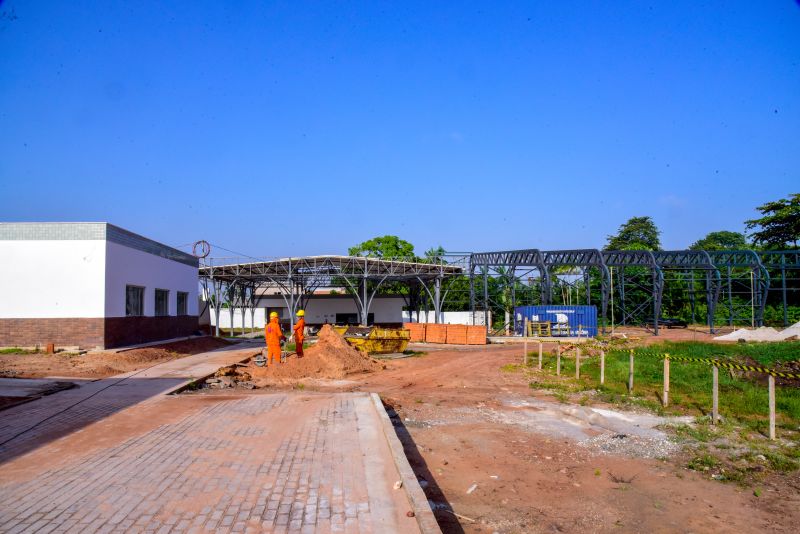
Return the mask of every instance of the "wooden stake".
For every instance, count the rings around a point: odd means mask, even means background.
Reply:
[[[561,352],[560,343],[557,343],[557,366],[556,373],[557,371],[557,376],[560,376],[561,364]]]
[[[527,316],[524,320],[524,329],[523,333],[524,339],[524,350],[523,363],[526,368],[528,364],[528,320]]]
[[[580,348],[576,347],[576,351],[575,355],[576,359],[576,372],[575,370],[576,375],[576,379],[580,379],[580,363],[581,355]]]
[[[667,353],[664,359],[664,370],[663,383],[662,404],[664,407],[668,407],[669,386],[670,378],[670,361]]]
[[[718,380],[719,370],[717,366],[713,366],[712,371],[712,424],[716,424],[719,418],[718,405]]]
[[[768,379],[769,389],[769,437],[772,441],[776,439],[776,420],[775,397],[775,376],[770,375]]]
[[[540,340],[539,342],[538,353],[538,369],[540,370],[542,369],[543,351],[543,344]]]
[[[600,353],[600,384],[603,385],[604,383],[604,376],[605,358],[605,354],[603,350],[601,350]]]
[[[634,381],[634,351],[631,349],[629,352],[629,365],[628,388],[628,395],[632,394]]]

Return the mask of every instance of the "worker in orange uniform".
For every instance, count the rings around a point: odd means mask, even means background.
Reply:
[[[272,312],[270,315],[270,321],[265,327],[265,336],[268,353],[268,365],[272,365],[274,360],[277,359],[277,363],[281,363],[281,343],[285,338],[280,326],[277,312]]]
[[[303,346],[304,334],[305,322],[304,318],[305,312],[301,308],[296,314],[299,319],[298,320],[293,329],[293,335],[296,347],[296,353],[298,358],[303,357]]]

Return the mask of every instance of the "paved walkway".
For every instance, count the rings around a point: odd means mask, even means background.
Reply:
[[[75,380],[80,387],[64,391],[21,405],[0,412],[0,463],[27,452],[38,446],[88,425],[126,408],[161,395],[194,379],[209,375],[222,366],[238,362],[257,351],[260,346],[240,344],[221,349],[177,359],[138,371],[131,372],[96,381]]]
[[[117,416],[65,439],[59,447],[47,446],[4,465],[0,490],[0,529],[4,532],[307,532],[406,533],[420,532],[415,519],[405,516],[410,507],[404,489],[393,490],[394,482],[401,479],[384,436],[379,418],[369,394],[288,394],[247,395],[236,399],[223,395],[163,397],[160,413],[155,406],[130,408],[125,415],[147,420],[143,428],[129,429],[130,417],[114,421]],[[99,434],[117,434],[119,438],[98,447],[89,445]]]
[[[39,426],[4,445],[0,469],[0,532],[278,532],[419,533],[417,518],[406,515],[412,509],[406,489],[417,483],[407,466],[399,466],[384,433],[388,421],[367,393],[294,393],[206,395],[162,395],[179,384],[241,358],[241,353],[222,351],[177,360],[117,383],[121,377],[99,381],[1,412],[0,423],[5,436],[12,436],[40,421]],[[403,479],[404,487],[396,491],[393,485]]]

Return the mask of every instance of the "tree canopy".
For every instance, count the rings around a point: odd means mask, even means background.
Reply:
[[[413,245],[409,242],[392,235],[385,235],[365,241],[353,247],[350,247],[348,251],[350,256],[387,257],[400,257],[413,258],[415,254]]]
[[[605,250],[661,250],[660,236],[660,231],[656,226],[651,217],[647,216],[641,217],[632,217],[628,221],[621,225],[616,235],[608,235]]]
[[[750,234],[754,243],[770,248],[785,248],[790,245],[796,249],[800,238],[800,193],[790,194],[789,199],[781,199],[767,203],[756,208],[763,216],[759,218],[745,221],[747,230],[754,229],[758,230]]]
[[[751,247],[747,242],[745,235],[739,232],[725,231],[717,231],[708,233],[705,237],[693,243],[689,248],[693,250],[739,250],[750,249]]]

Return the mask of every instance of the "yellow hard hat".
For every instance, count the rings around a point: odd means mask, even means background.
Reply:
[[[269,317],[271,318],[275,318],[279,317],[278,313],[273,311],[273,312],[270,313]]]
[[[304,310],[300,309],[302,310],[298,310],[296,314],[299,317],[304,317],[305,313]]]

